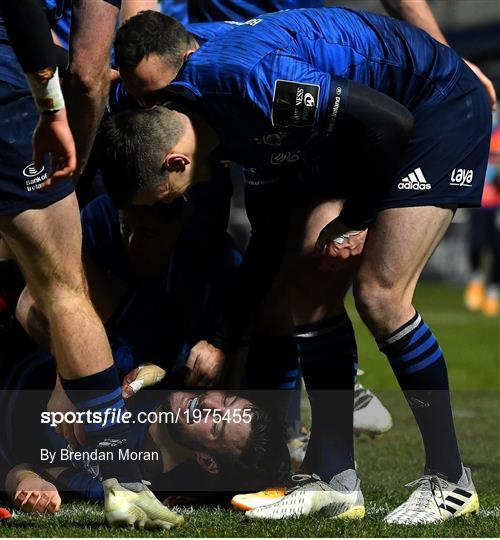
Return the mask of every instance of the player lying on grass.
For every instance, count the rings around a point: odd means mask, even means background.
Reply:
[[[267,414],[248,399],[232,392],[209,391],[205,392],[145,390],[127,402],[127,410],[132,414],[134,442],[131,449],[144,477],[152,479],[151,490],[161,497],[178,493],[216,496],[220,493],[256,485],[270,477],[282,482],[288,468],[288,452],[283,438]],[[88,445],[70,446],[63,437],[55,435],[50,425],[40,422],[40,415],[44,408],[55,373],[53,360],[48,354],[36,353],[28,357],[9,374],[6,384],[8,389],[1,393],[2,407],[6,413],[2,427],[1,462],[5,489],[15,505],[26,511],[56,513],[63,499],[102,500],[104,495],[99,464]],[[109,494],[106,504],[115,508],[114,517],[127,526],[127,497],[114,480],[106,480],[103,487]],[[142,367],[136,375],[136,380],[146,378]],[[159,368],[151,365],[147,369],[163,373]],[[139,415],[148,413],[147,421]],[[45,384],[49,391],[41,391]],[[171,515],[172,523],[179,523]],[[151,411],[159,413],[152,417]]]
[[[180,200],[173,205],[149,209],[131,207],[125,210],[117,210],[108,196],[100,196],[82,209],[83,257],[89,284],[89,291],[98,312],[104,322],[114,352],[119,372],[122,377],[139,364],[145,362],[154,362],[168,369],[171,381],[175,380],[178,388],[183,384],[186,359],[190,346],[213,332],[217,313],[241,259],[229,236],[224,236],[222,250],[208,268],[202,264],[190,272],[185,262],[196,261],[196,253],[191,258],[183,237],[190,217],[185,214],[187,203]],[[26,288],[18,302],[17,317],[26,330],[42,348],[49,351],[49,331],[47,323]],[[72,409],[59,383],[49,402],[49,411]],[[200,281],[196,284],[204,290],[203,300],[193,305],[185,292],[195,278]],[[70,442],[75,442],[70,426],[61,426]],[[197,273],[205,270],[203,282]],[[192,315],[187,318],[186,311],[189,306]],[[178,265],[183,269],[183,275],[176,269]],[[184,324],[189,317],[190,325]]]
[[[248,276],[238,310],[226,319],[233,329],[243,304],[250,315],[261,307],[260,329],[277,338],[291,331],[288,313],[293,312],[294,332],[313,415],[312,436],[302,469],[308,473],[281,501],[249,513],[249,517],[277,518],[321,511],[331,516],[362,517],[365,508],[354,468],[352,437],[352,398],[356,353],[354,335],[343,306],[343,296],[354,276],[357,309],[388,358],[416,418],[425,445],[425,476],[418,480],[416,493],[387,517],[388,522],[407,523],[437,522],[477,510],[479,501],[468,469],[463,468],[454,430],[445,361],[434,336],[412,305],[413,293],[421,271],[449,224],[457,206],[474,206],[480,202],[491,127],[491,115],[487,97],[478,80],[455,53],[408,25],[377,15],[332,8],[267,15],[211,41],[190,56],[170,89],[178,104],[122,114],[115,116],[107,127],[108,157],[105,173],[124,199],[139,204],[170,202],[184,193],[194,183],[209,179],[212,162],[229,158],[255,171],[246,181],[254,198],[246,198],[253,224],[253,237],[242,267]],[[469,171],[470,185],[455,185],[452,180],[453,169]],[[363,249],[367,227],[371,228],[361,261],[355,258]],[[264,291],[269,291],[266,301],[256,306]]]

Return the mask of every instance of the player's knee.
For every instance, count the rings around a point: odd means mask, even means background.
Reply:
[[[355,283],[353,291],[357,310],[364,320],[368,320],[376,324],[380,320],[385,321],[394,310],[398,309],[403,299],[397,288],[383,283],[375,279],[360,279]]]

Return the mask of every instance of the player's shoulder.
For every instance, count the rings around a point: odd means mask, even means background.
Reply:
[[[196,95],[202,95],[226,93],[235,95],[237,91],[244,92],[248,79],[258,66],[263,64],[269,56],[287,50],[292,37],[274,24],[269,14],[234,26],[233,30],[229,31],[206,43],[191,55],[174,82],[174,86],[183,86],[190,89]]]

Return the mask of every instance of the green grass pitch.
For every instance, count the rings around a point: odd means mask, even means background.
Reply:
[[[446,355],[453,392],[453,402],[458,434],[465,464],[471,467],[481,502],[481,510],[478,516],[455,519],[438,526],[403,527],[386,525],[381,521],[387,511],[403,501],[409,492],[403,484],[418,477],[423,468],[421,442],[408,408],[397,388],[386,359],[378,351],[368,333],[352,310],[360,351],[360,367],[366,371],[360,382],[375,391],[393,414],[394,428],[381,438],[373,440],[363,437],[356,439],[356,459],[367,506],[367,517],[362,521],[354,523],[329,521],[312,517],[271,522],[247,522],[240,513],[221,508],[185,509],[186,526],[171,532],[148,532],[107,529],[103,524],[103,513],[98,505],[75,503],[65,505],[58,516],[48,517],[21,515],[0,528],[0,536],[83,537],[117,536],[254,537],[371,537],[376,536],[399,537],[497,537],[500,528],[500,323],[466,311],[461,302],[461,290],[435,285],[426,285],[419,288],[415,304],[437,336]]]

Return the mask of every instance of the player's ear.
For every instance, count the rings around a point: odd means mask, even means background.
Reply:
[[[170,172],[184,172],[186,168],[191,162],[191,161],[186,155],[174,152],[169,152],[165,157],[163,166],[166,171]]]
[[[197,463],[206,471],[211,474],[219,474],[220,470],[218,465],[214,458],[208,454],[201,452],[197,452],[196,457]]]

